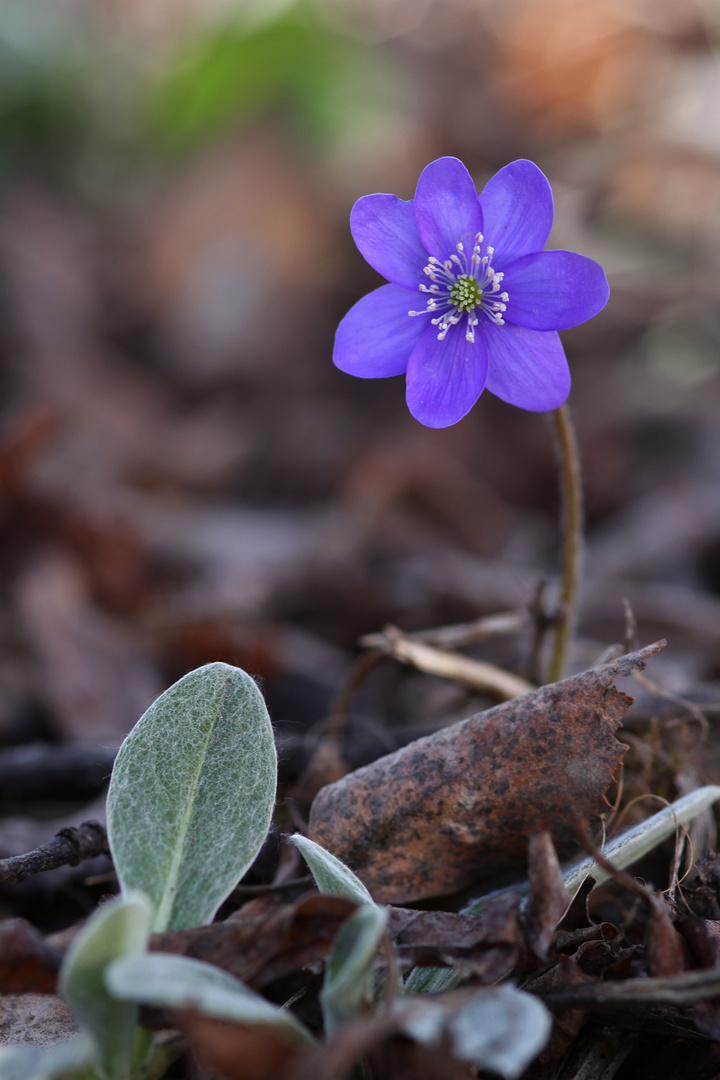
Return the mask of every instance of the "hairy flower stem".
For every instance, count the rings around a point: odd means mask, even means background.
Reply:
[[[564,404],[552,413],[555,428],[560,468],[560,483],[562,495],[561,517],[563,538],[562,565],[562,585],[549,678],[549,682],[553,683],[564,679],[568,648],[574,631],[577,618],[577,604],[583,557],[583,529],[584,523],[581,467],[577,441],[568,406]]]

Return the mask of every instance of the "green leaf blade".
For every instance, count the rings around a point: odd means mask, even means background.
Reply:
[[[356,903],[374,905],[372,896],[362,882],[349,867],[319,844],[300,834],[293,834],[290,839],[304,857],[311,871],[320,892],[324,894],[342,897],[355,901]]]
[[[476,1067],[490,1070],[509,1080],[516,1080],[548,1042],[552,1027],[552,1020],[549,1010],[538,998],[508,985],[475,988],[468,994],[448,994],[437,997],[398,1000],[395,1006],[404,1033],[418,1042],[431,1045],[444,1043],[451,1047],[453,1056]]]
[[[59,990],[75,1013],[81,1025],[94,1040],[96,1063],[99,1073],[108,1080],[130,1080],[138,1012],[134,1005],[117,1001],[108,994],[104,980],[105,967],[120,956],[139,955],[147,948],[153,909],[144,893],[134,892],[123,897],[112,900],[99,909],[73,942],[64,960],[60,975]]]
[[[285,1037],[295,1041],[312,1042],[312,1037],[300,1022],[289,1012],[272,1004],[229,974],[210,964],[184,956],[151,952],[143,956],[118,960],[109,967],[106,973],[106,985],[112,994],[123,1000],[157,1007],[179,1010],[191,1007],[204,1015],[235,1022],[272,1027]]]
[[[29,1046],[0,1046],[0,1080],[97,1080],[97,1075],[91,1067],[93,1056],[93,1044],[87,1037],[80,1037],[43,1047]]]
[[[272,728],[262,695],[249,674],[225,663],[214,663],[189,673],[160,696],[139,721],[121,747],[114,768],[108,796],[108,838],[123,890],[140,889],[152,899],[156,913],[153,930],[184,929],[210,922],[218,908],[254,860],[268,832],[275,799],[277,764]]]
[[[320,998],[327,1033],[331,1036],[341,1023],[357,1014],[361,1009],[371,975],[374,956],[387,923],[388,910],[373,904],[360,906],[340,927],[326,963],[325,979]]]

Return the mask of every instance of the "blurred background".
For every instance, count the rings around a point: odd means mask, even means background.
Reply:
[[[600,260],[611,279],[611,303],[594,321],[563,335],[574,378],[571,400],[584,462],[589,532],[583,611],[573,664],[579,670],[625,636],[629,601],[642,645],[664,634],[671,644],[653,669],[668,698],[650,694],[640,716],[647,729],[667,717],[688,736],[680,749],[659,737],[649,753],[665,763],[671,795],[689,769],[719,779],[711,722],[720,692],[720,10],[717,0],[270,0],[0,0],[0,745],[116,745],[156,694],[190,668],[221,658],[258,675],[286,748],[281,761],[292,784],[358,649],[358,637],[392,622],[409,631],[528,607],[544,579],[553,587],[558,569],[558,499],[552,431],[548,418],[514,410],[486,394],[463,422],[442,432],[423,429],[406,413],[403,380],[363,381],[342,375],[330,363],[334,328],[348,307],[381,281],[356,252],[347,223],[353,200],[375,190],[411,198],[420,170],[437,155],[460,156],[481,185],[515,157],[532,157],[551,179],[558,211],[551,242]],[[352,700],[344,733],[346,760],[354,766],[401,742],[494,702],[388,659],[377,664]],[[0,783],[6,853],[33,846],[19,830],[25,790],[14,766]],[[473,654],[529,674],[531,629],[477,644]],[[712,730],[700,763],[692,761],[700,702]],[[45,817],[57,814],[63,784],[46,782]]]

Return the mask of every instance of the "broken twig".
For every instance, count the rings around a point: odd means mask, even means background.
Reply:
[[[481,691],[488,692],[504,701],[512,700],[534,690],[534,684],[493,664],[472,659],[460,654],[439,649],[425,644],[404,633],[394,626],[387,626],[382,634],[383,650],[397,659],[427,673],[454,680]]]
[[[0,860],[0,884],[17,884],[34,874],[66,865],[75,866],[85,860],[104,854],[109,854],[108,842],[105,828],[96,821],[85,821],[80,826],[62,828],[49,842],[28,853]]]

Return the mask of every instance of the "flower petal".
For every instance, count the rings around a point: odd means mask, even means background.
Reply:
[[[417,290],[419,281],[424,281],[423,268],[427,264],[428,256],[421,242],[412,201],[404,201],[391,194],[374,194],[360,198],[351,210],[350,223],[352,235],[359,250],[368,263],[384,277],[395,284]]]
[[[332,361],[342,371],[361,378],[379,378],[404,374],[410,356],[427,325],[430,314],[413,317],[407,315],[417,302],[417,294],[396,285],[385,285],[366,295],[355,304],[341,321],[336,332]]]
[[[536,331],[509,324],[498,326],[484,320],[481,325],[487,342],[489,358],[487,385],[488,390],[508,403],[530,411],[542,412],[558,408],[567,399],[571,382],[569,369],[562,344],[557,333]]]
[[[528,253],[542,251],[548,239],[554,220],[554,202],[549,182],[540,169],[530,160],[520,159],[509,164],[497,172],[486,185],[479,197],[485,225],[483,232],[485,243],[497,249],[492,264],[497,269],[503,269],[505,264]]]
[[[428,427],[437,428],[449,426],[459,421],[473,406],[484,388],[487,374],[487,348],[485,339],[476,331],[476,342],[466,341],[464,322],[451,328],[443,341],[438,341],[436,327],[432,326],[426,330],[412,354],[408,365],[406,398],[409,410],[415,418]]]
[[[473,181],[467,169],[459,159],[452,157],[443,157],[429,164],[423,171],[419,179],[415,195],[415,211],[419,232],[423,245],[430,254],[444,262],[455,252],[458,242],[463,242],[467,250],[471,250],[474,236],[483,229],[483,217]]]
[[[576,326],[595,316],[604,308],[609,296],[609,288],[604,270],[597,262],[575,253],[564,251],[547,251],[523,256],[505,267],[502,288],[508,292],[510,299],[504,317],[508,322],[536,330],[561,330]]]

